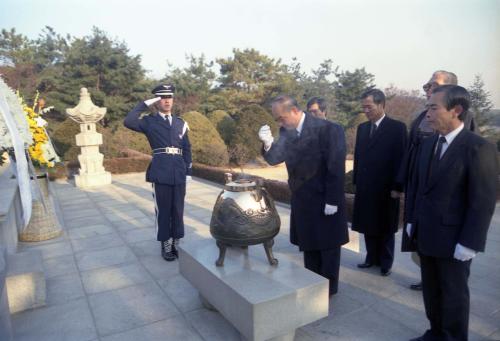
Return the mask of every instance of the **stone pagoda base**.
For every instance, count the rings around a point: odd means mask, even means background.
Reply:
[[[78,175],[75,175],[75,182],[76,186],[80,188],[84,188],[95,187],[104,185],[111,184],[112,181],[110,172],[102,172],[100,173],[91,173],[93,174],[86,173]]]

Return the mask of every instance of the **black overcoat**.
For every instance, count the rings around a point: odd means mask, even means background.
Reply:
[[[412,207],[418,186],[416,172],[416,165],[421,149],[421,145],[424,139],[434,134],[434,132],[419,132],[419,126],[426,116],[427,112],[426,110],[419,114],[410,126],[409,139],[407,149],[403,158],[399,172],[396,181],[399,186],[402,187],[405,193],[404,200],[404,214],[403,225],[405,226],[409,223],[414,223],[414,218],[411,216],[414,211]],[[416,245],[411,243],[406,233],[402,233],[402,237],[401,248],[403,252],[416,250]]]
[[[346,216],[344,186],[345,176],[345,139],[343,129],[337,124],[317,118],[309,114],[306,114],[300,138],[296,136],[296,130],[287,130],[281,127],[279,138],[264,155],[265,160],[272,165],[285,162],[289,177],[288,182],[292,193],[291,200],[290,241],[302,251],[323,250],[335,248],[348,242],[347,220]],[[335,214],[326,216],[323,211],[326,203],[337,206],[339,211]]]
[[[370,137],[370,122],[363,123],[358,126],[356,139],[354,159],[353,180],[356,190],[354,204],[352,229],[361,233],[374,236],[380,236],[396,232],[398,227],[399,213],[399,199],[392,199],[390,195],[391,190],[403,190],[396,182],[396,178],[406,148],[407,138],[406,124],[386,116],[382,121],[372,137]]]

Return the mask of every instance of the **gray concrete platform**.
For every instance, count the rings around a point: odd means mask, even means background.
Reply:
[[[47,280],[47,306],[12,315],[12,324],[15,340],[104,340],[239,340],[239,333],[220,314],[203,308],[196,290],[179,273],[178,262],[165,262],[160,256],[159,244],[155,239],[151,185],[144,182],[144,173],[113,175],[113,184],[90,190],[82,190],[67,182],[57,182],[54,187],[64,218],[64,234],[56,239],[38,243],[19,243],[20,250],[36,249],[41,252]],[[339,292],[329,302],[329,316],[298,329],[294,340],[407,340],[421,334],[427,327],[421,294],[408,289],[409,285],[419,279],[418,269],[410,259],[409,254],[397,252],[392,276],[382,277],[376,269],[360,270],[355,267],[364,257],[363,244],[359,254],[355,243],[342,251]],[[498,205],[489,235],[486,253],[478,255],[473,262],[470,281],[471,299],[470,340],[500,340],[500,334],[500,227],[500,207]],[[186,241],[194,242],[210,236],[208,226],[213,205],[221,187],[195,178],[188,186],[185,211]],[[288,241],[289,208],[278,206],[283,226],[274,246],[275,256],[302,266],[302,255]],[[397,234],[397,250],[401,235]],[[261,247],[255,246],[262,253]]]
[[[280,260],[278,266],[272,266],[263,255],[263,248],[249,247],[244,250],[238,247],[229,247],[226,253],[224,266],[216,266],[215,262],[220,252],[210,237],[200,241],[184,242],[179,248],[179,271],[199,292],[205,305],[221,313],[242,335],[245,340],[293,340],[297,328],[328,316],[328,280],[284,258]]]

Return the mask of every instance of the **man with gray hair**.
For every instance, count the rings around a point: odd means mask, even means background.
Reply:
[[[268,125],[261,127],[258,134],[263,144],[264,158],[271,166],[285,161],[289,177],[288,182],[291,193],[290,241],[304,252],[304,267],[329,279],[329,294],[334,295],[338,289],[339,269],[342,245],[348,242],[348,236],[344,189],[345,165],[345,142],[339,143],[343,136],[341,129],[337,129],[334,124],[302,111],[292,97],[283,95],[272,101],[272,114],[275,120],[280,126],[279,138],[275,141]]]
[[[420,152],[420,146],[424,139],[436,133],[430,125],[426,118],[427,112],[427,108],[420,113],[410,126],[409,143],[397,180],[405,190],[405,210],[404,219],[405,225],[412,223],[415,218],[410,214],[413,210],[410,199],[415,196],[417,185],[415,174],[415,164]],[[429,100],[434,90],[438,87],[444,85],[457,85],[458,82],[457,77],[454,73],[443,70],[438,70],[433,73],[429,81],[422,86],[426,96],[427,100]],[[403,232],[402,239],[402,251],[407,252],[412,251],[412,258],[417,265],[421,264],[417,253],[415,245],[411,245],[407,234]],[[466,129],[474,131],[474,122],[472,116],[466,113],[464,120],[464,125]],[[410,285],[411,290],[422,290],[422,284],[420,282]]]

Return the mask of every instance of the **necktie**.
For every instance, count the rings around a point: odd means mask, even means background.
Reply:
[[[168,123],[170,126],[171,124],[171,115],[165,115],[164,118]]]
[[[377,126],[375,123],[371,123],[370,132],[369,136],[370,138],[375,134],[377,127]]]
[[[436,152],[434,156],[438,163],[441,158],[442,151],[443,147],[443,144],[447,142],[445,137],[444,136],[440,136],[437,147]]]
[[[439,162],[441,158],[442,151],[444,142],[447,142],[445,137],[444,136],[440,136],[435,153],[434,153],[431,164],[429,177],[437,170],[439,166]]]

